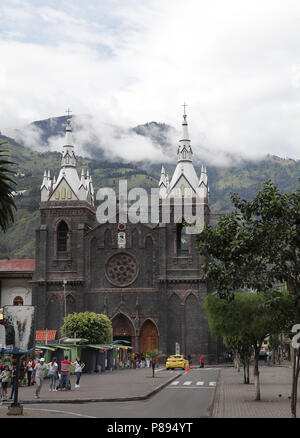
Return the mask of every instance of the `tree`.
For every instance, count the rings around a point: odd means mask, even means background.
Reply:
[[[249,383],[249,378],[246,377],[246,371],[249,370],[249,362],[251,350],[254,352],[254,375],[256,390],[256,400],[260,400],[260,392],[259,369],[258,365],[259,355],[264,339],[273,334],[278,334],[288,329],[290,323],[288,316],[293,309],[293,301],[288,293],[284,293],[277,291],[272,292],[278,297],[277,306],[271,306],[268,295],[251,292],[236,292],[232,300],[221,298],[213,294],[208,295],[205,300],[204,305],[208,318],[209,327],[213,334],[223,336],[225,344],[237,350],[241,356],[244,367],[244,383]]]
[[[147,357],[151,360],[152,374],[153,379],[155,376],[155,367],[157,359],[162,356],[162,353],[156,349],[153,350],[146,353],[146,357]]]
[[[12,193],[11,185],[15,183],[11,177],[15,173],[7,167],[13,164],[15,164],[3,158],[9,156],[2,150],[0,150],[0,228],[5,232],[10,222],[14,222],[14,211],[16,207]],[[6,143],[0,142],[0,146]]]
[[[109,342],[112,340],[112,327],[111,322],[106,315],[92,312],[84,312],[82,313],[76,313],[70,314],[64,318],[64,323],[61,328],[61,332],[69,335],[70,336],[74,336],[76,332],[76,337],[88,339],[91,344],[101,344]]]
[[[217,226],[213,229],[207,225],[198,237],[198,245],[200,253],[209,255],[203,266],[204,276],[211,284],[213,289],[217,291],[218,295],[227,299],[232,299],[236,290],[247,288],[256,290],[267,295],[275,307],[277,298],[271,292],[274,284],[285,283],[294,304],[292,313],[289,317],[291,326],[300,322],[300,256],[300,190],[282,195],[270,180],[261,186],[255,198],[250,201],[240,199],[235,193],[231,197],[235,209],[229,214],[220,216]],[[296,417],[297,383],[296,379],[299,374],[299,350],[294,355],[293,366],[293,383],[291,408],[293,417]]]

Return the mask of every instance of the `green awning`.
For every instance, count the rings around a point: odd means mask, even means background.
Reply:
[[[40,345],[36,344],[35,347],[35,349],[41,349],[54,351],[55,349],[55,348],[48,345],[47,346],[45,345]]]
[[[48,348],[49,347],[56,349],[71,350],[71,347],[70,346],[66,346],[58,344],[48,344]]]

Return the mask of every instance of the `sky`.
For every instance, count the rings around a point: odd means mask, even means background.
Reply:
[[[74,135],[80,149],[86,138],[96,137],[104,143],[108,154],[118,154],[129,160],[149,159],[155,161],[169,160],[150,140],[125,132],[127,128],[153,121],[169,124],[179,132],[172,139],[175,151],[180,137],[183,108],[185,102],[193,151],[204,163],[222,165],[243,159],[258,160],[268,153],[300,160],[300,2],[295,0],[148,0],[0,0],[0,131],[6,135],[36,120],[65,115],[67,107],[82,120]],[[33,148],[39,141],[39,132],[30,132],[26,140]],[[116,134],[113,127],[119,127],[125,134]],[[61,151],[61,142],[57,140],[57,150]]]

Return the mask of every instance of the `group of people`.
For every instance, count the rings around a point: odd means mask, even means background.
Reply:
[[[49,391],[66,390],[70,389],[70,369],[71,365],[75,367],[75,371],[76,379],[75,388],[79,388],[81,374],[85,365],[78,356],[75,362],[71,362],[66,355],[63,360],[58,364],[57,358],[54,357],[47,365],[43,357],[35,360],[31,359],[27,361],[21,361],[19,369],[19,383],[22,384],[24,380],[25,374],[27,374],[27,385],[29,386],[35,384],[36,386],[34,398],[40,398],[40,393],[45,375],[49,376],[50,381]],[[4,399],[8,398],[8,390],[9,384],[11,381],[11,390],[10,399],[13,399],[16,386],[16,361],[14,358],[11,369],[10,369],[9,365],[0,365],[0,398]],[[56,385],[57,380],[59,380],[59,384]]]
[[[146,355],[143,353],[136,352],[138,353],[136,353],[132,352],[130,356],[130,364],[127,364],[131,367],[129,368],[143,368],[148,367],[148,368],[152,366],[152,362],[150,358]],[[156,363],[157,368],[159,365],[159,358],[157,358],[155,359]]]
[[[65,359],[60,362],[60,368],[56,358],[54,357],[50,363],[46,364],[44,358],[41,358],[35,368],[35,381],[36,385],[35,398],[40,398],[40,393],[45,375],[46,370],[51,381],[50,382],[49,391],[66,390],[71,389],[70,382],[70,369],[71,365],[75,367],[75,371],[76,379],[75,388],[80,388],[80,380],[83,369],[86,365],[81,361],[80,357],[77,357],[75,362],[71,362],[67,355],[63,358]],[[56,383],[58,377],[59,383],[57,387]]]

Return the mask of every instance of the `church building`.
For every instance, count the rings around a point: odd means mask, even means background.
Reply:
[[[177,152],[177,164],[171,179],[162,166],[159,184],[159,198],[160,218],[157,224],[124,222],[118,220],[114,223],[99,223],[96,216],[95,195],[92,178],[88,171],[78,172],[70,118],[67,122],[65,140],[62,153],[61,164],[57,178],[45,170],[41,188],[40,225],[36,233],[36,249],[35,268],[32,279],[32,305],[36,306],[36,330],[59,330],[64,316],[70,313],[89,311],[106,314],[112,322],[113,338],[129,341],[135,352],[145,352],[156,348],[167,355],[174,354],[179,345],[181,355],[191,355],[197,362],[201,353],[207,362],[215,362],[221,352],[217,339],[210,335],[203,306],[203,302],[208,292],[200,267],[202,257],[196,249],[196,234],[191,233],[185,222],[185,209],[179,218],[176,207],[178,200],[185,200],[193,211],[201,211],[201,224],[209,222],[209,190],[206,170],[204,166],[198,178],[193,163],[193,153],[189,136],[187,118],[184,113],[182,127],[182,137],[179,141]],[[168,205],[171,220],[165,222],[161,210],[163,205]]]

